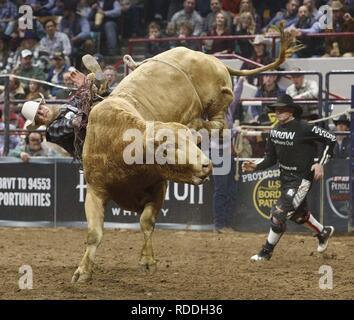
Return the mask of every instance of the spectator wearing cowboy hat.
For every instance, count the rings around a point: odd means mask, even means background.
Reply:
[[[250,43],[253,45],[253,54],[250,59],[260,64],[264,65],[269,64],[272,60],[269,54],[268,53],[267,49],[270,44],[270,41],[266,39],[263,35],[256,35],[253,42]],[[258,86],[260,85],[259,77],[257,76],[249,76],[248,78],[247,76],[247,81],[251,84]],[[247,69],[247,70],[256,68],[258,66],[244,62],[241,67],[241,70]]]
[[[336,144],[334,148],[334,158],[338,158],[343,159],[349,158],[350,154],[350,149],[351,145],[350,136],[348,135],[337,135],[337,140]],[[335,123],[336,131],[343,132],[349,132],[350,130],[350,121],[346,115],[341,115],[337,120],[333,120],[334,125]]]
[[[354,32],[354,19],[347,10],[347,8],[343,5],[341,1],[332,1],[331,5],[333,12],[333,32]],[[326,52],[325,56],[337,57],[341,56],[348,57],[352,57],[354,54],[354,41],[350,41],[350,38],[327,37],[326,40]]]

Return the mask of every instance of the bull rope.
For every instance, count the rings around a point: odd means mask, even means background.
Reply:
[[[124,55],[123,59],[124,63],[128,66],[129,69],[134,70],[143,64],[148,62],[151,61],[159,62],[167,65],[182,73],[192,87],[196,96],[197,96],[200,106],[203,107],[200,97],[196,90],[196,89],[187,73],[183,70],[177,66],[171,63],[154,58],[150,58],[146,59],[139,63],[135,62],[133,58],[129,55]]]

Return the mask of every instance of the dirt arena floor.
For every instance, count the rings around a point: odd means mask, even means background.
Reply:
[[[265,238],[264,234],[239,233],[225,234],[217,234],[210,232],[176,231],[156,230],[153,242],[158,263],[156,274],[146,275],[139,271],[137,264],[142,242],[142,236],[138,231],[115,230],[106,230],[102,244],[98,250],[95,271],[93,280],[87,284],[71,284],[70,280],[83,254],[86,230],[61,228],[55,229],[0,228],[0,299],[7,299],[171,299],[354,299],[354,236],[338,236],[333,238],[326,253],[322,255],[316,253],[316,238],[303,234],[298,235],[288,234],[283,237],[271,261],[258,263],[249,261],[250,256],[258,251]],[[20,290],[18,284],[20,265],[30,265],[33,270],[33,290]],[[319,289],[319,268],[323,265],[330,265],[333,270],[333,290],[323,290]]]

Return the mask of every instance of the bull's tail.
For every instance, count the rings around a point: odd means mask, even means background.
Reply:
[[[237,70],[230,67],[226,65],[227,68],[231,76],[249,76],[257,74],[261,72],[276,68],[284,62],[282,61],[280,61],[280,57],[278,57],[274,62],[264,66],[249,70]]]
[[[279,28],[273,26],[276,31],[280,33],[280,41],[281,47],[279,55],[274,62],[267,65],[250,70],[235,70],[228,66],[226,66],[231,76],[248,76],[257,74],[261,72],[276,68],[282,64],[287,58],[292,56],[296,52],[304,48],[302,44],[297,43],[292,34],[288,32],[284,32],[284,20],[280,24]]]

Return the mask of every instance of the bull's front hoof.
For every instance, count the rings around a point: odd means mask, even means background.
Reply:
[[[157,270],[157,265],[156,261],[152,263],[140,263],[139,266],[140,271],[145,274],[154,274]]]
[[[92,273],[82,271],[79,267],[75,272],[71,280],[71,283],[76,283],[78,282],[82,283],[86,283],[92,280]]]

